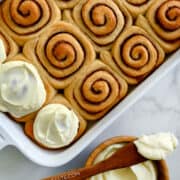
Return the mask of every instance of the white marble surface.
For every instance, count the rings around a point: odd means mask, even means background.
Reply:
[[[104,140],[110,137],[118,135],[140,135],[144,133],[152,133],[162,131],[169,131],[173,132],[177,135],[180,141],[180,64],[177,68],[172,71],[154,87],[146,93],[147,94],[125,113],[121,116],[121,120],[115,123],[107,130],[100,136],[87,148],[76,158],[65,166],[57,168],[47,168],[41,167],[33,163],[28,160],[19,152],[15,148],[11,147],[6,148],[0,152],[0,180],[38,180],[43,177],[58,173],[59,172],[73,168],[81,167],[84,163],[89,154],[94,147]],[[170,170],[171,180],[180,180],[180,145],[175,153],[167,159]]]

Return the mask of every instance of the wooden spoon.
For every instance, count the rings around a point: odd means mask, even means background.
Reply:
[[[58,175],[43,179],[44,180],[84,180],[89,177],[102,173],[106,171],[122,168],[128,167],[142,162],[146,161],[147,159],[143,157],[137,152],[137,148],[136,147],[133,143],[130,143],[128,144],[122,148],[121,148],[116,152],[109,158],[95,165],[88,167],[78,169],[62,173]]]

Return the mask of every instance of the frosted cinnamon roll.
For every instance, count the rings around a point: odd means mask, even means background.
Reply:
[[[65,15],[63,16],[67,19],[65,20],[74,21],[82,30],[82,31],[86,33],[90,38],[93,42],[96,48],[96,50],[100,50],[106,48],[110,48],[111,45],[114,41],[121,33],[121,32],[132,24],[132,19],[129,13],[119,0],[114,0],[80,0],[78,5],[75,6],[71,16],[71,11],[64,11]]]
[[[42,147],[50,149],[57,149],[65,147],[69,145],[76,140],[83,134],[86,129],[86,121],[75,111],[72,108],[68,101],[61,95],[56,95],[52,101],[47,105],[42,108],[38,113],[34,120],[30,121],[27,122],[25,126],[25,132],[27,136],[28,136],[42,146]]]
[[[92,63],[95,58],[95,53],[93,47],[89,41],[83,33],[75,26],[69,23],[63,22],[59,22],[52,26],[36,40],[31,41],[26,44],[24,48],[24,54],[28,57],[33,59],[38,68],[56,89],[63,89],[69,85],[84,68],[88,65]]]
[[[15,41],[20,45],[22,45],[27,41],[31,39],[39,36],[42,32],[46,30],[46,28],[52,24],[56,21],[60,20],[60,17],[61,13],[54,1],[50,0],[30,0],[26,1],[18,0],[5,0],[0,7],[0,17],[1,19],[0,24]]]
[[[88,67],[88,69],[78,76],[77,80],[71,83],[71,85],[66,89],[65,90],[65,95],[69,100],[75,109],[87,120],[97,120],[101,118],[116,104],[126,95],[128,88],[126,81],[123,79],[110,68],[98,60],[96,60],[92,65]]]
[[[164,0],[160,1],[156,1],[149,9],[146,14],[146,18],[142,17],[144,16],[139,16],[136,23],[139,27],[140,26],[146,30],[161,46],[165,51],[165,52],[169,53],[174,51],[180,47],[180,1],[178,0]]]
[[[30,121],[34,119],[37,113],[41,107],[47,104],[53,99],[57,92],[56,91],[44,77],[38,72],[38,76],[42,79],[41,80],[43,83],[44,88],[46,93],[46,97],[44,102],[37,110],[20,117],[16,117],[10,114],[13,119],[14,120],[18,122],[22,123]],[[33,67],[32,61],[31,63],[31,59],[28,59],[21,54],[19,54],[17,55],[12,58],[9,58],[5,61],[8,62],[14,62],[16,63],[17,61],[21,61],[21,63],[25,63],[24,62],[28,64],[32,64]],[[33,90],[35,89],[33,88],[32,88]]]
[[[5,49],[6,57],[10,58],[14,56],[18,53],[18,49],[19,50],[17,45],[16,44],[11,38],[9,35],[8,37],[8,35],[2,27],[0,27],[0,40],[1,40],[3,45]]]
[[[114,69],[130,84],[137,84],[141,81],[151,72],[161,64],[164,60],[164,52],[161,48],[144,30],[139,27],[135,26],[132,26],[121,34],[119,37],[115,42],[111,53],[107,51],[102,51],[100,56],[101,56],[102,61],[109,65],[110,66]]]
[[[59,8],[62,9],[69,9],[74,7],[79,1],[80,0],[56,0],[56,2]]]
[[[129,11],[132,15],[134,19],[135,18],[140,14],[144,14],[147,10],[155,1],[156,0],[123,0],[123,2],[125,6]]]
[[[14,61],[12,62],[5,62],[7,63],[1,65],[0,68],[0,110],[4,112],[7,112],[12,115],[12,116],[17,118],[22,117],[31,113],[35,111],[41,107],[45,101],[46,97],[46,92],[42,81],[37,71],[33,65],[25,62],[19,61]]]

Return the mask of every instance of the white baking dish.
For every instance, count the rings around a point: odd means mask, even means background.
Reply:
[[[15,146],[17,148],[27,157],[36,163],[43,166],[54,167],[62,165],[68,162],[78,155],[81,151],[87,147],[100,133],[110,126],[113,122],[117,120],[121,121],[120,117],[122,113],[128,109],[132,105],[149,89],[160,80],[163,76],[180,62],[180,49],[175,54],[168,58],[164,64],[162,65],[151,75],[133,91],[118,105],[107,115],[101,120],[93,125],[86,133],[86,134],[70,147],[66,149],[57,151],[50,151],[42,149],[31,141],[30,139],[25,136],[23,131],[20,125],[15,122],[11,120],[4,114],[0,112],[0,150],[8,145]]]

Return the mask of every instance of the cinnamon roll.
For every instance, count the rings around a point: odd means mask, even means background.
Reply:
[[[23,45],[26,41],[39,36],[42,32],[46,30],[47,27],[51,25],[55,22],[59,20],[60,20],[61,13],[54,1],[50,0],[29,0],[25,1],[19,0],[5,0],[0,7],[0,20],[1,18],[0,24],[5,30],[19,45]]]
[[[110,48],[115,39],[120,35],[123,30],[124,30],[132,24],[132,19],[129,13],[119,0],[98,0],[100,1],[94,0],[80,0],[73,10],[72,14],[71,15],[71,11],[66,10],[64,13],[64,16],[67,21],[73,22],[78,25],[81,29],[81,30],[87,34],[94,44],[95,47],[98,52],[102,49],[106,49]]]
[[[98,60],[96,60],[92,65],[88,67],[88,69],[78,76],[78,78],[73,82],[71,84],[68,88],[65,89],[64,93],[67,98],[71,103],[76,110],[87,120],[97,120],[101,118],[116,104],[126,95],[128,88],[126,81],[123,79],[110,68],[103,63]]]
[[[134,19],[135,18],[140,14],[144,14],[147,10],[156,0],[123,0],[123,2],[125,6],[129,11],[132,15]]]
[[[59,22],[50,27],[50,28],[37,39],[29,42],[25,45],[24,50],[24,54],[28,57],[33,59],[38,68],[49,81],[56,89],[63,89],[69,85],[84,68],[88,65],[92,63],[95,58],[95,53],[93,47],[89,41],[83,33],[75,26],[69,23],[63,22]]]
[[[170,53],[174,51],[180,47],[180,1],[178,0],[163,0],[159,1],[156,1],[148,10],[146,14],[146,18],[142,17],[144,16],[139,16],[136,23],[139,27],[140,26],[146,30],[161,46],[165,51],[166,53]]]
[[[39,98],[42,99],[40,104],[37,108],[32,110],[31,113],[29,110],[27,113],[23,114],[20,116],[15,115],[11,113],[10,114],[10,115],[15,121],[20,122],[27,122],[33,119],[35,119],[34,118],[41,107],[48,103],[52,100],[56,93],[55,89],[48,83],[46,79],[41,76],[41,74],[38,74],[39,77],[37,78],[39,79],[37,84],[39,93],[35,90],[35,85],[33,82],[33,78],[32,74],[29,73],[29,75],[31,83],[32,86],[29,86],[31,92],[33,89],[34,95],[30,98],[33,99],[32,97],[36,98],[37,101]],[[33,70],[35,67],[30,60],[26,58],[21,54],[20,54],[16,56],[7,60],[5,64],[10,62],[16,65],[17,63],[22,64],[28,64],[33,67]],[[20,92],[24,92],[23,88],[22,88],[23,83],[22,82],[19,86],[18,83],[16,86],[14,85],[13,89],[9,90],[15,91],[17,89],[16,95],[13,95],[14,99],[15,98],[17,97],[18,99],[21,97],[17,96],[19,92],[19,96],[20,94]],[[14,76],[18,73],[12,71],[12,72],[10,71],[8,75],[10,79],[11,77],[12,79],[10,82],[16,81],[14,80],[18,81],[18,77]],[[29,105],[28,108],[30,111],[32,106],[34,105]],[[24,82],[24,87],[28,87],[27,86]],[[23,72],[27,75],[28,75],[25,71]],[[24,111],[22,109],[22,107],[20,111]],[[24,97],[26,94],[27,93],[24,93]],[[14,92],[11,92],[12,95]],[[21,76],[20,72],[19,75],[20,76]],[[35,97],[40,96],[37,98]],[[14,87],[16,87],[17,85],[17,88]],[[26,100],[25,97],[24,99]],[[33,103],[36,104],[38,103]],[[28,70],[27,72],[29,72]],[[22,66],[23,68],[23,65]],[[33,85],[33,88],[32,87]],[[40,98],[41,97],[43,98]]]
[[[65,147],[69,145],[73,142],[80,138],[84,132],[85,132],[87,124],[85,120],[74,110],[64,96],[63,96],[59,94],[54,97],[50,103],[42,108],[38,113],[34,120],[28,121],[25,126],[25,131],[26,135],[40,145],[45,148],[52,149],[57,149]]]
[[[136,26],[132,26],[122,33],[122,34],[115,42],[111,53],[107,51],[102,51],[100,56],[101,56],[102,61],[109,65],[110,66],[114,69],[130,84],[137,84],[141,81],[151,72],[161,64],[164,60],[164,52],[160,46],[142,29],[141,28]]]
[[[56,2],[59,8],[62,9],[69,9],[74,7],[79,1],[80,0],[56,0]]]
[[[16,55],[17,54],[19,49],[15,42],[12,40],[10,36],[8,36],[8,35],[2,27],[0,27],[0,40],[2,40],[3,44],[4,45],[7,58],[10,58]]]

